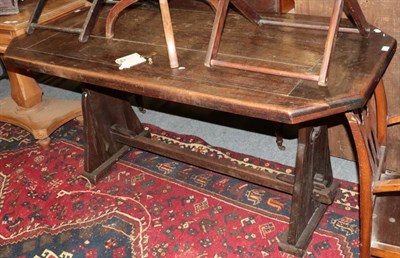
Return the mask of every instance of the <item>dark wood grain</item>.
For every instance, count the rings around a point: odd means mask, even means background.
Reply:
[[[86,175],[95,181],[132,145],[220,172],[226,167],[228,175],[241,177],[251,181],[259,181],[268,186],[293,193],[289,231],[281,239],[280,247],[287,252],[302,255],[326,207],[334,198],[336,186],[332,181],[326,125],[318,119],[363,108],[373,93],[395,52],[396,41],[387,34],[372,32],[367,39],[358,33],[339,33],[330,68],[329,87],[321,87],[315,82],[219,67],[210,68],[203,65],[215,15],[210,11],[171,9],[178,56],[182,67],[175,69],[170,68],[159,9],[143,6],[125,11],[116,22],[114,38],[105,38],[105,19],[108,9],[104,9],[90,39],[84,44],[78,42],[74,36],[64,33],[38,31],[33,36],[17,38],[9,47],[5,59],[8,65],[91,84],[83,97],[86,145],[85,158]],[[231,168],[223,163],[210,162],[198,156],[152,143],[144,137],[146,133],[131,109],[128,102],[117,96],[122,92],[145,96],[289,124],[301,123],[294,181],[270,179],[239,168]],[[314,73],[320,69],[327,32],[274,26],[255,26],[238,13],[229,13],[227,18],[219,49],[219,57],[230,62],[256,66],[268,65],[282,70]],[[147,63],[121,71],[113,60],[135,52],[152,59],[152,63]],[[364,223],[371,223],[371,200],[366,198],[364,202]],[[83,21],[84,14],[75,14],[64,22],[76,24]],[[359,157],[362,162],[369,162],[369,154]],[[378,155],[373,161],[380,160]],[[364,235],[363,241],[369,241]],[[289,189],[292,182],[294,187]]]
[[[376,1],[358,0],[367,22],[373,25],[370,29],[370,33],[374,33],[374,26],[379,28],[384,33],[393,36],[398,42],[400,39],[400,19],[398,19],[398,11],[399,1],[395,0],[384,0]],[[394,117],[399,116],[400,89],[399,85],[400,79],[400,52],[398,48],[396,53],[391,62],[383,78],[388,96],[388,117]],[[351,139],[349,139],[348,128],[344,128],[337,123],[335,127],[330,129],[331,155],[351,160],[355,160],[355,155],[352,149]],[[296,0],[296,13],[307,15],[317,15],[330,16],[333,4],[332,0],[317,1],[313,0]],[[400,140],[400,126],[396,125],[388,128],[388,152],[387,163],[388,169],[397,170],[400,166],[400,148],[397,147]]]
[[[131,108],[128,102],[110,95],[119,95],[118,92],[98,88],[97,91],[92,89],[85,89],[83,96],[83,110],[85,121],[84,125],[85,147],[85,170],[83,175],[95,183],[108,172],[108,168],[120,158],[129,150],[129,146],[145,150],[186,163],[234,177],[266,187],[289,193],[293,195],[289,228],[287,232],[280,238],[280,247],[283,251],[302,256],[311,240],[311,236],[323,215],[327,206],[333,202],[338,185],[332,181],[332,172],[330,164],[326,125],[321,126],[313,124],[307,125],[299,130],[299,142],[296,163],[295,175],[282,173],[273,174],[267,173],[262,173],[258,170],[232,163],[228,160],[211,158],[198,153],[175,146],[149,139],[149,132],[145,130]]]
[[[108,168],[121,156],[126,153],[129,149],[123,144],[114,140],[110,132],[110,127],[115,124],[119,125],[130,130],[136,134],[140,134],[144,131],[143,127],[132,110],[131,106],[128,101],[114,96],[107,95],[107,91],[99,92],[91,90],[90,86],[84,90],[82,98],[82,103],[84,119],[84,136],[85,140],[84,165],[85,170],[84,175],[88,177],[92,182],[97,182],[108,172]]]
[[[59,33],[37,32],[31,37],[21,38],[13,42],[6,55],[6,62],[19,66],[61,77],[68,78],[142,95],[254,117],[292,124],[327,116],[362,107],[372,93],[377,81],[381,78],[395,50],[396,42],[388,35],[373,33],[366,39],[357,34],[347,33],[339,35],[331,69],[330,86],[323,89],[313,82],[223,68],[208,68],[203,65],[213,19],[213,12],[171,9],[178,55],[183,70],[169,69],[167,52],[159,10],[155,8],[133,8],[117,21],[114,39],[105,39],[104,34],[104,12],[94,31],[95,35],[85,44],[78,43],[71,34]],[[322,56],[322,51],[326,36],[325,32],[312,32],[298,29],[262,26],[262,28],[255,26],[238,14],[229,14],[227,20],[219,55],[228,60],[254,65],[266,64],[292,71],[318,71]],[[113,60],[136,51],[143,55],[152,55],[153,65],[144,64],[128,70],[119,71]],[[382,46],[389,46],[389,52],[381,51]],[[150,34],[146,28],[153,28]]]
[[[359,166],[360,182],[360,251],[361,257],[370,257],[371,255],[381,257],[400,257],[400,240],[399,236],[400,228],[400,210],[398,204],[400,200],[400,173],[386,170],[387,130],[387,105],[384,86],[380,81],[374,93],[375,97],[375,101],[371,100],[367,103],[366,107],[357,112],[345,114],[349,122],[356,147]]]
[[[337,184],[333,182],[328,143],[327,130],[327,126],[310,126],[299,129],[299,139],[296,162],[295,179],[292,201],[289,230],[280,236],[280,249],[303,257],[305,247],[308,246],[311,236],[324,213],[328,205],[332,203],[336,192]],[[317,200],[314,195],[316,184],[315,179],[319,180],[324,188],[330,189],[330,198],[327,198],[325,203]]]

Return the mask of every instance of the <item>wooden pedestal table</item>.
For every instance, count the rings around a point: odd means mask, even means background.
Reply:
[[[11,96],[0,100],[0,121],[7,122],[22,127],[31,133],[41,146],[47,147],[50,142],[49,135],[60,126],[70,120],[81,115],[81,107],[79,101],[57,99],[53,99],[42,97],[43,93],[37,82],[32,77],[25,75],[26,71],[19,71],[11,67],[7,67],[7,71],[10,82],[11,92]],[[16,15],[4,16],[0,16],[0,55],[4,54],[9,44],[14,37],[24,34],[30,16],[36,4],[35,0],[26,0],[19,3],[20,12]],[[86,1],[82,0],[49,0],[43,12],[41,22],[43,23],[52,21],[86,6]]]
[[[292,195],[291,211],[288,229],[280,238],[279,248],[284,251],[300,256],[304,255],[315,229],[323,215],[327,206],[333,202],[337,187],[332,175],[327,134],[327,124],[332,115],[342,115],[364,107],[384,73],[394,54],[396,43],[393,38],[376,30],[367,38],[355,33],[339,33],[335,52],[332,58],[330,81],[328,87],[319,87],[316,82],[305,80],[219,67],[209,68],[203,65],[214,15],[212,11],[170,9],[174,24],[174,33],[181,69],[171,69],[164,37],[159,8],[141,7],[129,10],[116,21],[113,39],[104,35],[107,13],[106,9],[99,15],[100,19],[93,31],[94,35],[84,44],[77,41],[74,34],[38,31],[31,36],[24,36],[14,41],[8,49],[5,58],[6,64],[85,83],[82,99],[83,106],[85,146],[83,175],[96,183],[109,172],[109,167],[132,147],[142,149],[287,193]],[[130,94],[139,95],[286,124],[298,125],[298,146],[294,174],[280,173],[265,173],[218,159],[210,159],[197,153],[185,151],[179,148],[152,140],[133,111],[127,98]],[[234,62],[246,63],[250,65],[273,64],[279,69],[306,72],[318,71],[322,61],[321,54],[326,38],[326,32],[284,29],[274,26],[256,27],[237,14],[229,14],[219,52],[222,57]],[[133,52],[152,57],[152,62],[144,63],[130,69],[120,70],[114,60]],[[70,20],[84,19],[84,15],[71,15]],[[301,20],[309,17],[296,17]],[[152,33],[147,32],[152,27]]]
[[[21,74],[8,71],[11,89],[11,96],[0,100],[0,121],[6,122],[23,128],[30,132],[37,141],[43,148],[47,148],[50,142],[50,134],[62,125],[71,120],[82,115],[80,101],[46,98],[42,98],[42,92],[35,80],[30,77]]]

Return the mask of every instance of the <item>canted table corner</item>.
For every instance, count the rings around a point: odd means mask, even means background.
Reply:
[[[59,99],[52,99],[43,97],[43,93],[40,87],[32,77],[25,75],[25,71],[20,71],[8,66],[7,71],[9,77],[11,90],[11,96],[5,98],[0,100],[0,121],[7,122],[21,127],[29,131],[42,147],[46,148],[49,146],[51,133],[63,124],[73,119],[82,115],[80,101]],[[3,56],[9,44],[14,37],[24,34],[27,23],[36,4],[35,0],[27,0],[19,4],[20,11],[17,15],[0,16],[0,55]],[[41,22],[46,23],[55,20],[79,9],[83,8],[88,4],[83,0],[49,0],[43,12]]]

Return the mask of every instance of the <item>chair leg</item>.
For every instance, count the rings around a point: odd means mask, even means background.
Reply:
[[[353,20],[361,35],[365,37],[367,37],[369,33],[370,30],[368,22],[367,22],[365,17],[357,0],[345,0],[345,10],[346,14],[349,18]]]
[[[360,225],[361,230],[360,235],[360,257],[371,257],[370,245],[371,247],[372,224],[372,220],[373,200],[371,187],[367,187],[372,185],[372,177],[370,173],[365,173],[364,172],[362,176],[360,170],[360,186],[362,185],[367,186],[365,187],[360,187]]]
[[[372,187],[372,173],[371,168],[369,162],[369,157],[366,144],[360,127],[361,122],[357,116],[357,115],[352,112],[346,113],[346,117],[349,123],[352,133],[356,148],[359,165],[360,189],[360,204],[359,202],[360,210],[359,212],[360,216],[360,257],[364,258],[368,258],[371,256],[370,249],[372,229],[372,208],[373,210],[372,202],[373,202],[371,185]]]
[[[103,0],[94,0],[92,4],[88,14],[83,25],[82,30],[79,37],[79,41],[83,42],[87,42],[89,35],[93,28],[95,24],[97,17],[102,5],[103,5]]]
[[[232,0],[231,2],[247,19],[251,22],[257,25],[260,25],[261,18],[259,14],[256,12],[254,10],[247,2],[248,1],[240,0]]]
[[[323,86],[327,86],[327,83],[330,63],[333,55],[334,50],[340,22],[341,17],[343,10],[344,0],[336,0],[333,10],[330,22],[327,39],[325,45],[324,53],[320,73],[318,83],[318,85]]]
[[[44,7],[46,0],[39,0],[28,23],[26,30],[27,35],[28,34],[32,34],[35,28],[34,29],[34,24],[37,24],[38,22]]]
[[[215,17],[213,25],[212,33],[210,39],[205,61],[205,65],[208,67],[212,67],[211,61],[216,57],[219,47],[220,42],[227,13],[230,0],[220,0],[218,4],[218,6]]]
[[[162,18],[165,37],[167,45],[168,52],[170,65],[171,68],[178,68],[179,66],[178,59],[176,51],[175,41],[174,36],[170,14],[168,2],[168,0],[159,0]]]
[[[162,18],[165,37],[167,45],[169,60],[171,68],[175,68],[179,67],[178,59],[177,56],[174,36],[173,31],[171,18],[168,4],[168,0],[159,0]],[[106,38],[114,38],[114,31],[115,23],[118,17],[122,11],[131,5],[137,2],[139,0],[122,0],[113,6],[108,15],[106,19]]]
[[[45,5],[47,1],[45,0],[39,0],[28,23],[26,31],[27,34],[32,34],[35,29],[38,28],[53,30],[59,31],[79,34],[79,41],[83,42],[87,42],[90,34],[95,24],[98,14],[103,3],[103,0],[93,0],[91,7],[84,22],[83,27],[79,28],[60,27],[49,25],[44,25],[38,24],[41,15]]]

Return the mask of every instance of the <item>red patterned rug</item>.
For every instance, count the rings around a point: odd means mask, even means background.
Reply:
[[[285,194],[178,162],[149,153],[134,149],[113,167],[111,174],[95,186],[80,176],[83,169],[82,128],[73,120],[55,132],[49,150],[44,150],[37,146],[34,139],[24,130],[6,123],[0,123],[0,257],[183,257],[187,258],[198,257],[220,258],[225,257],[293,257],[278,250],[278,233],[287,230],[291,196]],[[358,193],[355,185],[341,181],[341,187],[334,204],[330,206],[315,233],[307,252],[307,257],[358,257]],[[145,125],[151,129],[153,138],[196,151],[211,157],[229,159],[233,162],[253,167],[263,173],[292,173],[293,168],[211,146],[197,137],[170,133],[151,125]]]

